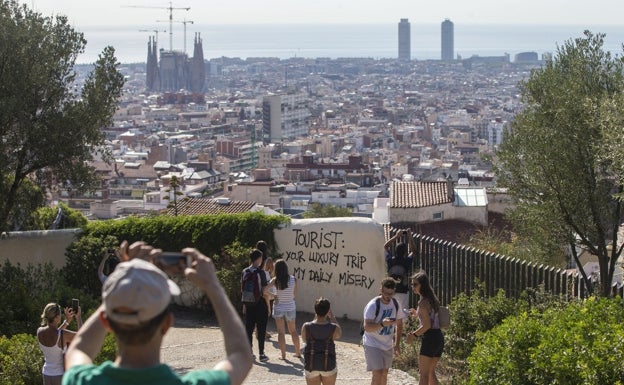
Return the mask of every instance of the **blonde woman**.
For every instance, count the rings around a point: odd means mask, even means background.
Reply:
[[[77,321],[78,329],[82,324],[81,311],[79,306],[75,314],[71,308],[67,307],[62,310],[60,306],[56,303],[48,303],[45,307],[41,316],[41,326],[37,331],[37,337],[39,346],[44,356],[44,364],[42,369],[44,385],[61,385],[61,381],[64,371],[64,363],[63,355],[66,348],[73,339],[76,333],[66,329],[73,318]],[[62,317],[63,311],[66,319],[61,323]]]

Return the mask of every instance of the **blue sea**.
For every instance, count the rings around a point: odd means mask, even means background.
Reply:
[[[203,41],[204,59],[223,57],[276,57],[282,59],[296,57],[315,58],[319,57],[336,58],[347,58],[365,57],[378,59],[387,58],[396,58],[398,54],[397,24],[267,24],[245,25],[204,25],[199,24],[187,25],[186,50],[192,57],[194,35],[199,32]],[[462,25],[455,22],[455,54],[465,58],[475,55],[482,56],[499,56],[509,53],[512,59],[516,53],[534,51],[541,55],[548,52],[554,53],[557,47],[570,39],[582,37],[584,29],[596,33],[606,33],[605,49],[615,54],[621,54],[624,41],[624,28],[620,26],[562,26],[498,24],[494,25]],[[145,62],[147,57],[147,37],[155,34],[138,31],[140,30],[167,29],[160,25],[138,25],[130,27],[110,28],[94,28],[82,30],[88,42],[85,53],[79,56],[78,63],[93,63],[104,47],[111,44],[115,49],[117,58],[123,63]],[[421,60],[440,59],[440,24],[419,24],[411,22],[411,59]],[[185,50],[183,26],[174,26],[172,44],[174,50]],[[158,37],[158,48],[170,49],[169,33],[159,32]]]

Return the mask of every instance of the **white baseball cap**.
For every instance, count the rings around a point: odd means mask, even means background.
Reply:
[[[112,320],[123,324],[136,325],[151,320],[165,310],[171,302],[172,296],[180,295],[180,289],[177,284],[170,280],[164,272],[150,262],[138,258],[118,264],[113,272],[105,280],[102,290],[102,297],[107,317]],[[116,311],[122,307],[124,311]]]

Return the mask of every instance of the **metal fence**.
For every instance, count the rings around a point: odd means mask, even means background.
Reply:
[[[570,298],[586,298],[587,291],[578,272],[528,262],[460,245],[451,242],[415,234],[416,252],[414,260],[414,271],[421,269],[425,271],[429,277],[432,285],[442,304],[446,305],[461,292],[469,295],[476,289],[479,282],[485,283],[485,296],[493,296],[501,289],[505,290],[507,296],[516,298],[527,288],[541,288],[546,292]]]

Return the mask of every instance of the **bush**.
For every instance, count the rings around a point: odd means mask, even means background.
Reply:
[[[517,301],[506,297],[504,290],[499,290],[494,297],[486,297],[484,288],[482,284],[469,296],[463,293],[457,296],[450,305],[452,321],[445,334],[445,353],[457,360],[464,361],[470,354],[475,343],[475,337],[477,333],[489,330],[502,322],[508,316],[516,314],[527,305],[522,301]]]
[[[17,334],[12,337],[0,336],[0,385],[40,385],[43,381],[41,370],[43,365],[43,355],[37,344],[36,336],[29,334]]]
[[[116,237],[108,235],[99,237],[87,234],[69,246],[66,253],[66,263],[62,270],[63,277],[67,283],[73,287],[80,288],[94,298],[100,298],[102,285],[97,275],[97,269],[102,259],[105,255],[108,249],[114,249],[118,248],[120,242]]]
[[[0,336],[0,385],[39,385],[43,382],[42,373],[41,373],[44,361],[43,355],[38,345],[37,336],[30,334],[17,334],[11,337]],[[99,364],[105,361],[114,361],[116,354],[116,346],[113,334],[108,334],[105,339],[102,349],[94,361],[95,364]]]
[[[469,373],[466,361],[471,354],[476,343],[478,334],[486,332],[502,324],[508,317],[521,315],[533,310],[537,315],[549,309],[563,309],[568,303],[565,299],[545,293],[540,289],[530,289],[522,293],[519,299],[508,298],[503,290],[499,290],[494,297],[486,297],[485,283],[478,283],[475,290],[469,295],[463,293],[454,298],[449,307],[451,311],[451,326],[444,331],[445,337],[445,347],[443,356],[440,362],[438,373],[443,373],[452,384],[462,384],[468,381]],[[418,356],[420,345],[418,341],[412,346],[403,345],[401,357],[393,361],[393,367],[415,374],[414,368],[417,368]],[[418,322],[412,319],[404,325],[404,330],[415,330]]]
[[[82,291],[67,284],[63,278],[61,272],[50,264],[38,265],[34,266],[30,264],[23,269],[20,264],[13,265],[7,260],[0,269],[0,290],[3,294],[0,298],[0,308],[4,311],[0,311],[0,335],[10,336],[21,333],[34,333],[40,324],[40,315],[46,304],[50,302],[57,302],[62,306],[69,306],[72,298],[80,298],[83,312],[98,305],[93,299]]]
[[[571,303],[561,309],[549,309],[542,313],[537,311],[525,312],[518,316],[508,318],[499,326],[486,333],[480,333],[477,338],[477,343],[468,361],[470,373],[470,384],[570,384],[623,384],[624,368],[621,363],[624,362],[624,310],[621,305],[621,299],[591,298],[586,301]]]
[[[41,207],[32,213],[29,226],[25,226],[22,230],[36,230],[57,229],[80,228],[85,227],[89,220],[79,211],[71,208],[64,203],[60,202],[57,207]]]
[[[105,338],[103,345],[100,351],[94,360],[94,364],[98,365],[106,361],[114,361],[116,357],[117,348],[115,339],[113,333],[108,333]]]

